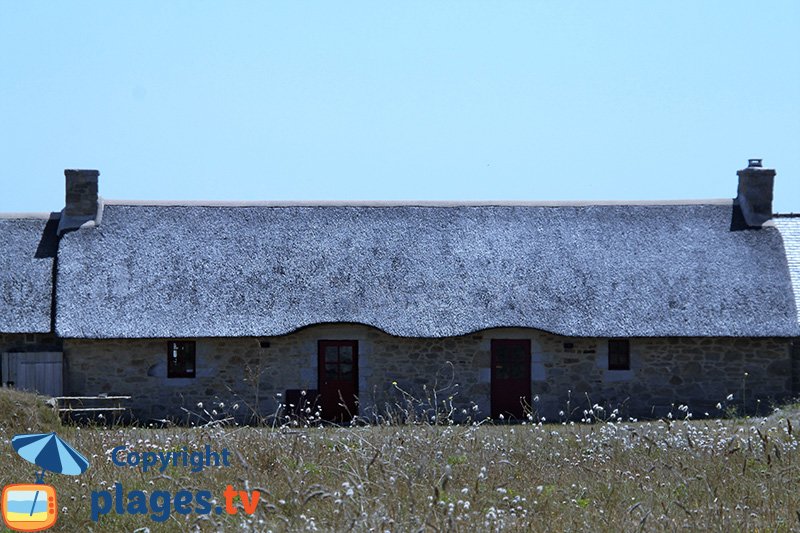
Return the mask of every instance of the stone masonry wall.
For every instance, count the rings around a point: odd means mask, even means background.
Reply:
[[[51,334],[32,333],[30,334],[5,333],[7,334],[0,334],[0,353],[7,352],[26,352],[49,351],[61,351],[62,340]]]
[[[607,370],[608,344],[606,339],[570,339],[540,332],[537,346],[533,347],[535,361],[539,350],[544,373],[533,380],[534,395],[538,393],[540,400],[534,404],[550,417],[563,411],[579,418],[583,411],[596,403],[609,409],[619,408],[621,416],[660,417],[672,412],[674,416],[686,416],[677,410],[680,405],[687,405],[695,417],[721,414],[715,405],[743,409],[745,399],[750,413],[758,406],[766,410],[774,400],[787,400],[792,394],[790,340],[779,338],[747,339],[725,338],[649,338],[631,339],[631,369],[626,371]],[[734,396],[733,402],[725,399],[730,393]]]
[[[259,338],[197,338],[197,378],[166,378],[167,339],[119,340],[65,340],[66,379],[65,393],[77,395],[105,393],[135,396],[135,413],[142,421],[171,417],[186,420],[184,408],[198,413],[197,402],[203,402],[205,410],[221,401],[227,410],[239,403],[238,418],[252,412],[268,417],[277,411],[286,389],[317,389],[317,341],[342,339],[358,341],[360,415],[372,418],[406,405],[405,398],[412,397],[422,404],[453,405],[456,417],[486,417],[490,412],[490,344],[492,339],[524,338],[532,340],[531,392],[534,415],[556,421],[570,414],[580,419],[582,411],[595,403],[606,407],[606,414],[619,407],[621,416],[665,416],[671,409],[676,417],[678,404],[688,404],[695,417],[718,414],[715,405],[732,393],[734,407],[745,397],[751,410],[759,399],[763,408],[773,399],[785,399],[791,395],[792,371],[788,339],[669,338],[631,339],[631,369],[624,372],[607,370],[607,339],[568,338],[534,330],[496,329],[459,337],[439,339],[397,338],[367,326],[342,324],[312,326],[282,337]]]

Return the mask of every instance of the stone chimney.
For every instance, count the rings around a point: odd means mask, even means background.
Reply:
[[[66,193],[65,214],[68,216],[88,216],[94,219],[97,213],[98,189],[98,181],[99,171],[95,170],[88,170],[66,169],[64,172],[66,180]]]
[[[749,159],[748,167],[737,172],[739,178],[738,187],[738,194],[734,204],[739,208],[747,226],[753,228],[760,228],[767,220],[771,219],[773,214],[772,209],[774,178],[776,173],[774,169],[762,168],[762,159]]]
[[[98,195],[98,183],[99,171],[95,170],[73,169],[66,169],[64,172],[66,180],[65,206],[59,224],[59,235],[65,232],[83,227],[92,227],[99,224],[102,208],[102,201]]]

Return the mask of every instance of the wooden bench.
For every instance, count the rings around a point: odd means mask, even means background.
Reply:
[[[121,396],[99,395],[97,396],[64,396],[54,397],[55,407],[59,415],[63,418],[74,420],[79,419],[106,419],[105,413],[112,415],[108,418],[116,420],[127,418],[130,413],[130,407],[122,404],[131,400],[131,396]]]

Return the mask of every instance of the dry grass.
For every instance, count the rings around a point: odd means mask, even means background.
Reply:
[[[19,392],[12,389],[2,388],[0,392],[0,430],[12,435],[17,433],[55,431],[62,425],[53,408],[43,398],[23,392]]]
[[[787,531],[800,527],[800,455],[797,436],[798,412],[787,408],[767,418],[694,421],[623,422],[614,420],[540,425],[384,425],[343,428],[323,427],[256,428],[218,425],[197,428],[63,427],[58,433],[91,459],[91,468],[78,478],[51,474],[45,479],[57,487],[61,512],[55,531],[132,531],[146,526],[152,531],[217,531],[221,530],[326,531],[632,531],[636,530]],[[126,490],[211,490],[220,501],[224,486],[263,491],[256,515],[173,515],[161,525],[144,516],[106,514],[96,523],[90,520],[90,493],[121,482]],[[140,452],[201,448],[206,444],[232,451],[232,467],[207,469],[197,475],[177,466],[160,473],[115,466],[110,462],[109,450],[123,443]],[[15,430],[1,427],[0,483],[33,481],[34,467],[17,457],[9,442]]]

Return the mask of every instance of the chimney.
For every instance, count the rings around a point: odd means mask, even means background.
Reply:
[[[753,228],[760,228],[767,220],[771,219],[773,214],[772,209],[774,177],[776,173],[774,169],[762,168],[762,159],[748,159],[748,167],[737,172],[739,178],[738,187],[738,194],[734,204],[739,208],[747,226]]]
[[[66,180],[66,194],[65,213],[67,216],[96,218],[98,207],[98,181],[99,171],[93,170],[66,169],[64,172]]]
[[[99,171],[95,170],[71,169],[64,170],[66,181],[65,207],[59,222],[58,234],[61,235],[66,232],[75,230],[80,228],[93,227],[99,224],[102,212],[102,201],[98,195],[98,181]]]

